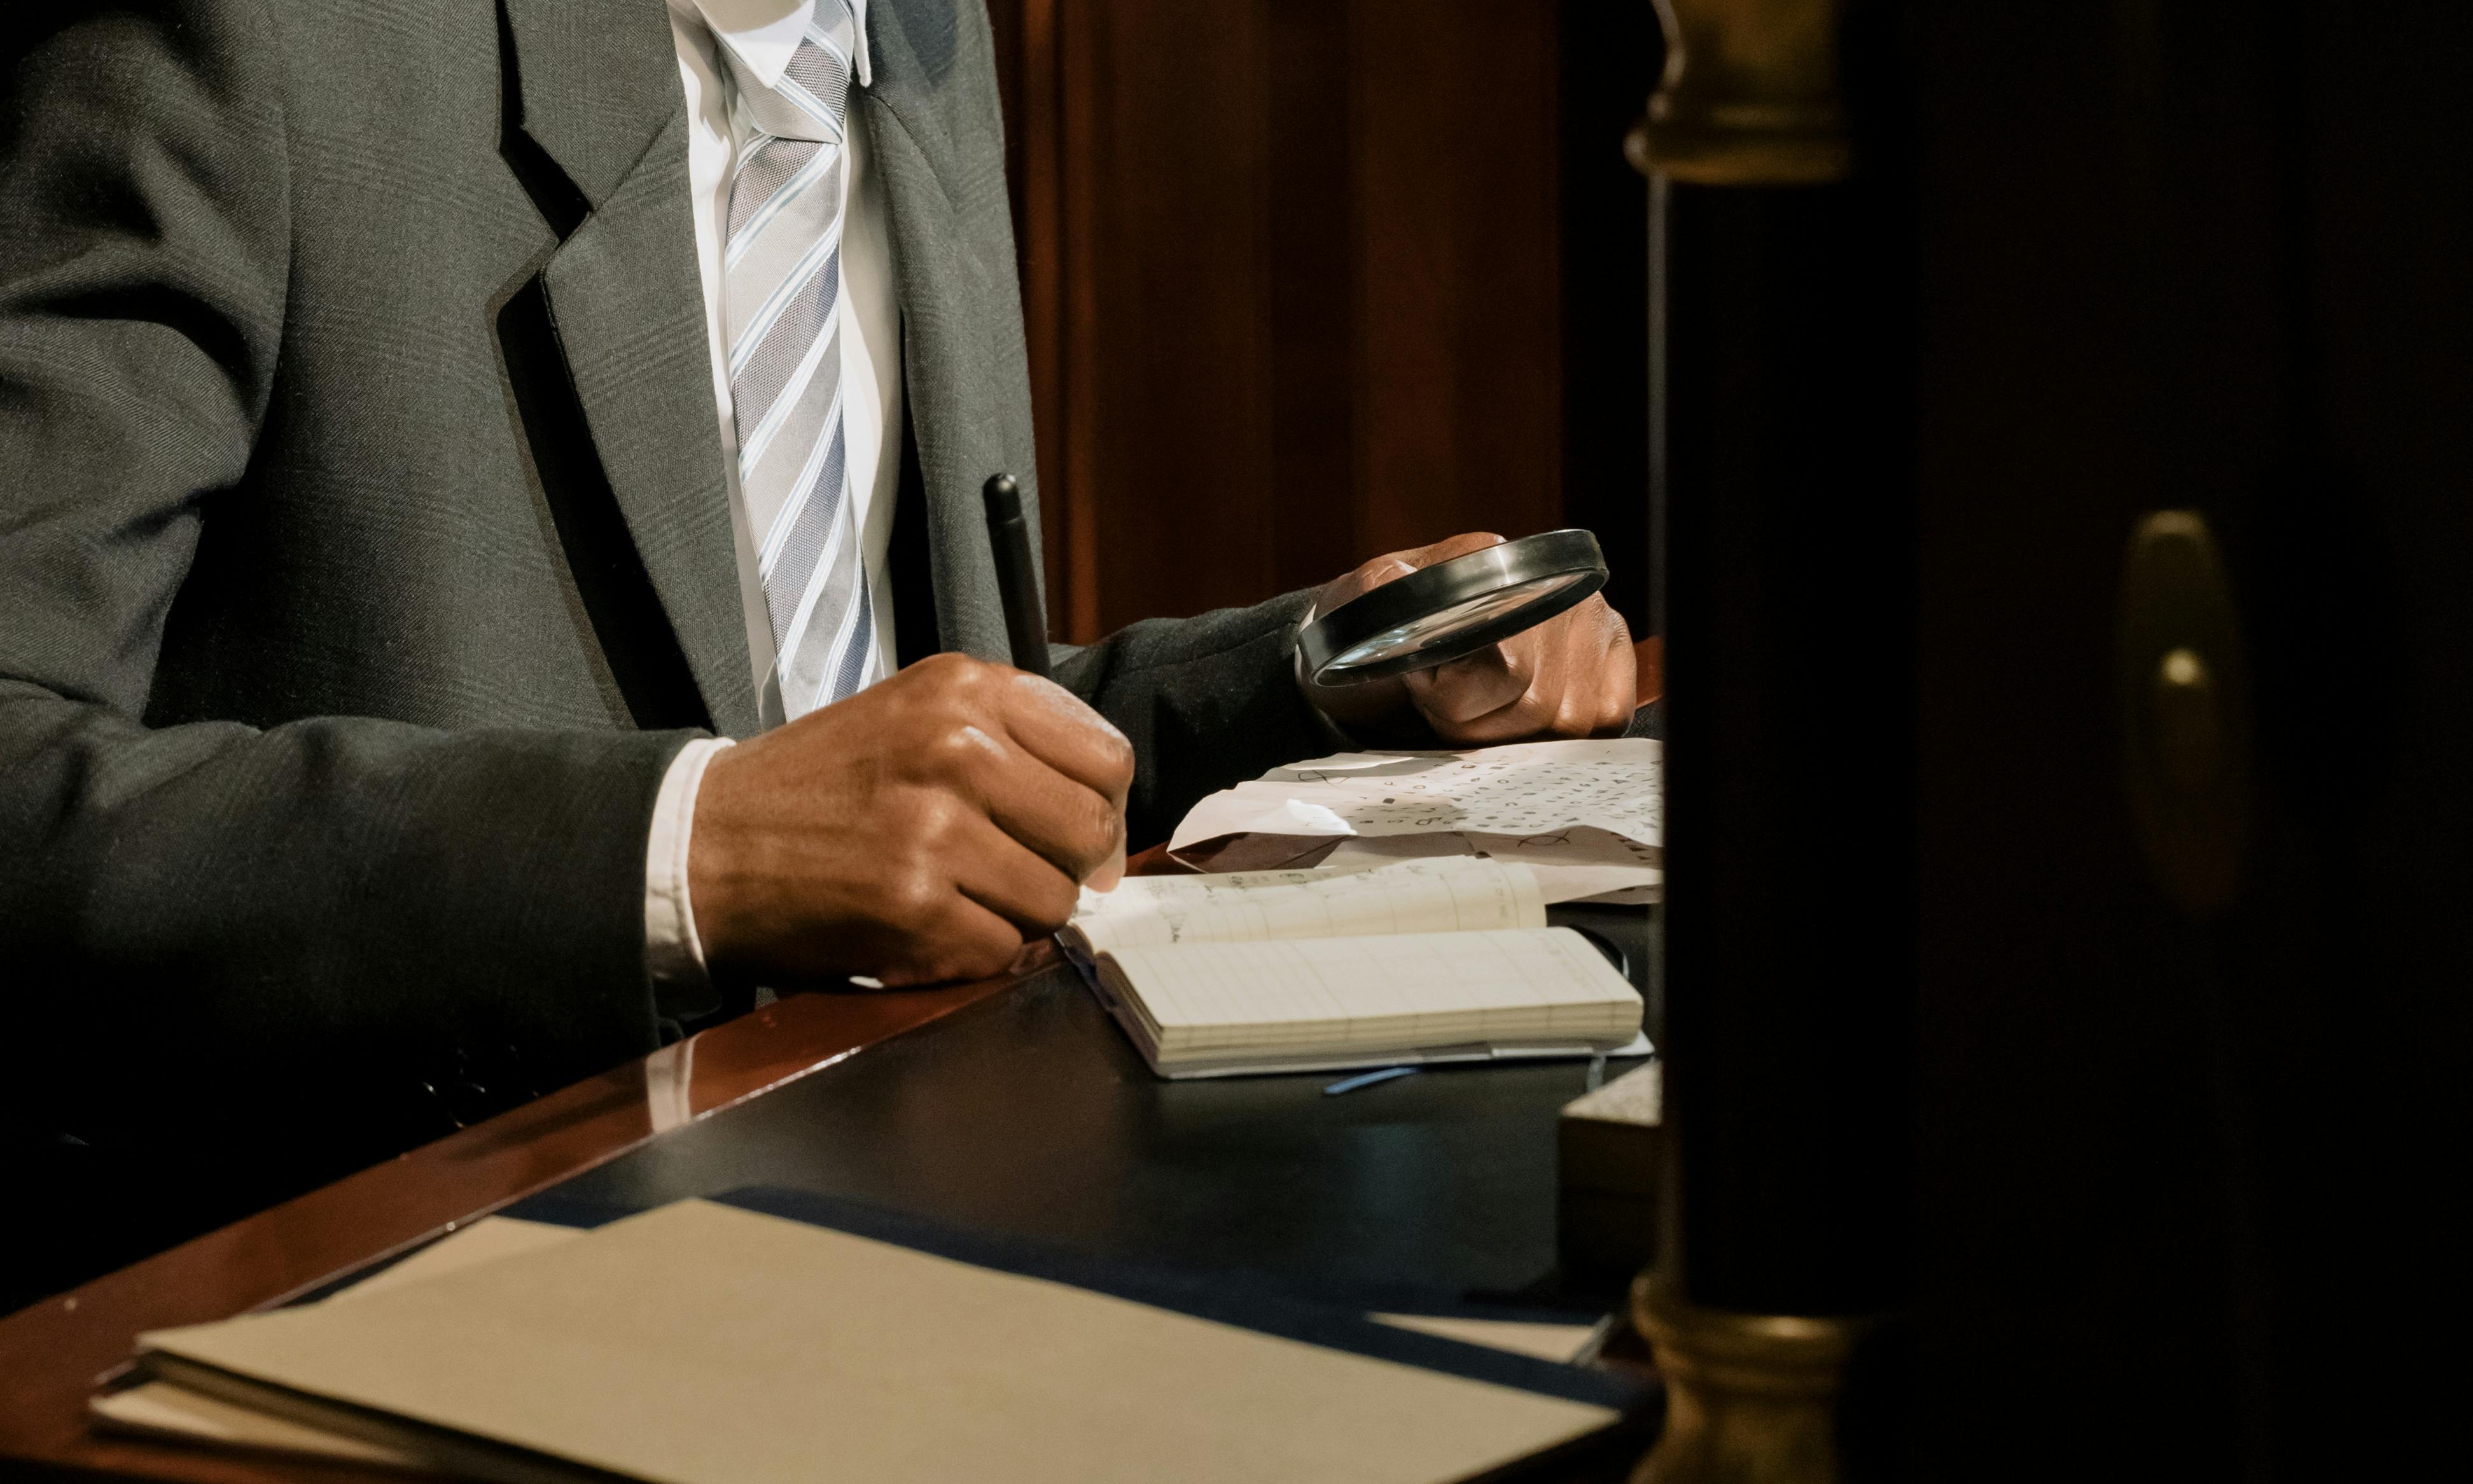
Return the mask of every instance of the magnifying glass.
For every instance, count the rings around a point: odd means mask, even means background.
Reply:
[[[1307,674],[1323,687],[1344,686],[1437,667],[1539,625],[1584,601],[1607,582],[1608,572],[1598,542],[1589,530],[1568,529],[1533,535],[1436,563],[1370,590],[1305,626],[1298,649]]]

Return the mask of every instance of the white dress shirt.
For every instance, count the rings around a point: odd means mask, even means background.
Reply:
[[[706,312],[705,316],[752,675],[759,694],[770,696],[763,724],[780,724],[778,686],[768,685],[777,653],[752,530],[737,478],[737,442],[728,367],[722,245],[737,155],[755,138],[732,74],[716,48],[728,47],[748,73],[768,83],[779,79],[807,28],[815,0],[667,0],[688,122],[689,190]],[[897,651],[888,559],[898,487],[902,387],[899,314],[881,186],[853,109],[846,140],[839,331],[849,491],[874,602],[876,653],[861,678],[864,684],[893,672]],[[687,856],[695,801],[706,766],[727,739],[691,742],[673,762],[658,796],[647,853],[646,926],[648,960],[656,981],[699,986],[707,977],[688,894]],[[872,84],[865,0],[849,0],[853,15],[854,85]]]

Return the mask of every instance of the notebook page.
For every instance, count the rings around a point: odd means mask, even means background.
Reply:
[[[1364,872],[1294,871],[1129,878],[1107,896],[1089,893],[1068,928],[1093,954],[1137,945],[1464,932],[1545,925],[1544,901],[1535,875],[1524,865],[1469,857],[1409,861]]]
[[[1560,928],[1362,938],[1127,947],[1110,954],[1115,975],[1150,1029],[1162,1062],[1236,1053],[1415,1049],[1486,1041],[1627,1040],[1639,1029],[1642,1006],[1638,993],[1577,934]]]

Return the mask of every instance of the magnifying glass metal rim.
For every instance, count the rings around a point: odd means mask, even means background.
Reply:
[[[1299,636],[1299,653],[1307,674],[1319,685],[1333,688],[1375,681],[1443,664],[1540,624],[1575,606],[1603,586],[1609,572],[1594,534],[1577,528],[1546,532],[1476,551],[1425,568],[1370,590],[1306,625]],[[1379,659],[1347,664],[1348,655],[1381,635],[1505,590],[1560,577],[1571,579],[1492,619],[1453,634],[1448,639]]]

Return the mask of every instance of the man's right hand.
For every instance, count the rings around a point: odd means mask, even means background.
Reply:
[[[698,790],[688,856],[689,893],[698,932],[712,970],[783,987],[864,975],[891,986],[984,977],[1005,970],[1028,940],[1051,932],[1071,915],[1081,882],[1120,863],[1133,753],[1123,734],[1068,692],[1048,681],[955,654],[919,661],[879,684],[713,756]]]

